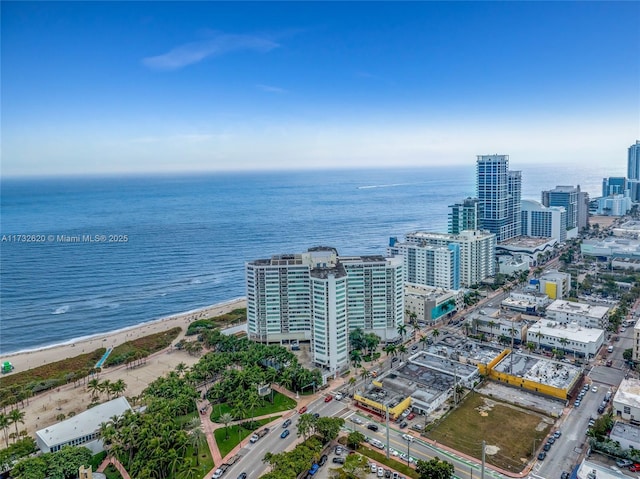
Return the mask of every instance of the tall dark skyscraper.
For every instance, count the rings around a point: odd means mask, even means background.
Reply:
[[[568,186],[557,186],[554,189],[542,192],[542,196],[541,200],[543,205],[547,207],[560,206],[565,208],[566,212],[566,230],[569,231],[578,226],[578,199],[580,191],[580,187]]]
[[[476,195],[482,207],[481,220],[481,226],[495,234],[498,242],[504,241],[515,237],[520,236],[521,208],[521,171],[509,171],[509,155],[477,155]]]
[[[628,169],[627,178],[630,180],[640,180],[640,140],[637,140],[635,144],[630,146],[628,150]]]

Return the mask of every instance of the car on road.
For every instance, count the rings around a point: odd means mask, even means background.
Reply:
[[[246,472],[242,472],[238,477],[237,479],[247,479],[247,474]]]
[[[359,425],[363,424],[363,422],[359,417],[355,416],[354,415],[351,419],[352,422]]]
[[[304,406],[300,408],[298,412],[300,413],[298,414],[303,414],[307,411],[307,407],[305,406]]]
[[[604,412],[605,408],[605,407],[601,405],[602,406],[599,406],[597,410],[599,414],[602,414]]]
[[[282,428],[286,429],[287,428],[291,425],[291,419],[288,419],[284,421],[282,425]]]
[[[328,456],[325,454],[326,455],[322,455],[318,463],[319,466],[323,466],[327,461],[328,460]]]
[[[377,425],[373,424],[369,424],[365,427],[367,427],[367,429],[374,431],[378,431],[379,427]]]
[[[317,419],[318,417],[319,419],[320,415],[319,413],[315,413],[314,412],[313,417]]]
[[[540,461],[544,460],[546,457],[546,452],[543,451],[539,453],[537,457]]]
[[[219,468],[215,470],[213,476],[212,474],[212,479],[217,479],[221,478],[225,471]]]
[[[329,395],[327,395],[324,400],[325,404],[326,403],[330,402],[333,398],[333,396]]]
[[[335,395],[335,399],[339,401],[340,400],[343,398],[343,394],[342,393],[338,393]]]
[[[628,467],[632,465],[633,465],[633,461],[626,459],[620,459],[616,461],[616,465],[619,467]]]
[[[284,439],[285,438],[290,434],[290,431],[287,429],[286,429],[281,433],[280,437]]]
[[[408,442],[412,442],[414,440],[413,436],[412,436],[408,434],[402,434],[402,438],[406,441]]]
[[[560,479],[569,479],[570,477],[570,473],[566,472],[567,471],[563,471],[560,477]]]
[[[633,465],[629,467],[629,471],[634,472],[640,472],[640,464],[633,464]]]
[[[393,357],[391,361],[393,363],[399,361],[399,358],[397,357]]]

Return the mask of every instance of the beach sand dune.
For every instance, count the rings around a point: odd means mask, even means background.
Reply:
[[[239,308],[246,308],[246,302],[243,298],[232,301],[165,318],[120,331],[100,335],[71,344],[60,345],[32,351],[3,355],[0,361],[10,361],[14,366],[14,373],[22,371],[48,363],[67,359],[102,347],[110,348],[131,340],[179,327],[183,330],[174,343],[184,336],[189,323],[197,319],[218,316]],[[90,403],[90,394],[81,383],[76,386],[69,384],[31,398],[22,410],[25,411],[25,425],[19,428],[26,428],[29,434],[33,436],[36,430],[58,422],[56,418],[59,414],[79,413],[85,410]],[[121,379],[128,385],[124,395],[128,397],[137,396],[154,380],[172,370],[181,362],[190,367],[200,359],[183,351],[173,350],[169,348],[150,356],[145,364],[134,369],[127,369],[125,365],[105,369],[100,375],[100,380],[110,379],[111,383]]]

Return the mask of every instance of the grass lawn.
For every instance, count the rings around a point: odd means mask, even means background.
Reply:
[[[252,411],[246,411],[253,417],[258,417],[264,415],[290,410],[296,407],[296,401],[280,393],[274,391],[273,404],[265,400],[265,405],[261,407],[256,408]],[[218,423],[220,415],[233,412],[226,402],[222,404],[214,406],[211,415],[211,420]]]
[[[207,472],[214,468],[214,462],[210,452],[207,444],[203,443],[199,450],[199,473],[197,477],[205,477]],[[190,445],[186,451],[184,461],[185,463],[189,462],[192,464],[196,464],[196,458],[194,454],[194,450]]]
[[[247,430],[236,425],[228,427],[229,438],[225,439],[227,433],[225,427],[214,430],[214,436],[220,452],[221,456],[224,457],[242,440],[254,432],[253,430]],[[270,418],[266,418],[256,421],[260,427],[280,417],[281,416],[275,416]]]
[[[109,464],[105,470],[104,473],[107,479],[122,479],[122,477],[116,468],[111,464]]]
[[[542,414],[533,412],[483,396],[477,393],[470,393],[459,406],[432,429],[426,433],[427,437],[476,458],[481,459],[482,440],[486,440],[486,461],[491,464],[509,471],[521,471],[527,460],[531,458],[534,439],[538,447],[541,441],[548,433],[552,423],[550,419]]]

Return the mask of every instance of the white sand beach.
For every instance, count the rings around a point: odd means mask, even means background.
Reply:
[[[127,341],[181,326],[182,332],[175,341],[183,337],[190,322],[197,319],[216,316],[229,312],[234,309],[247,307],[245,298],[203,308],[199,310],[172,316],[124,330],[104,334],[72,344],[66,344],[37,350],[4,355],[0,357],[0,361],[10,361],[15,368],[12,374],[44,364],[62,360],[103,347],[114,347]],[[57,422],[56,416],[60,414],[78,413],[84,411],[90,403],[90,394],[82,384],[76,386],[69,384],[29,399],[29,404],[24,406],[25,416],[25,426],[20,425],[20,429],[25,428],[31,435],[37,430]],[[100,376],[100,380],[108,379],[113,382],[122,379],[128,385],[124,395],[130,397],[139,395],[151,381],[174,369],[181,361],[188,366],[195,364],[200,358],[181,351],[173,350],[169,348],[150,356],[145,364],[134,369],[127,369],[125,365],[104,369]]]

